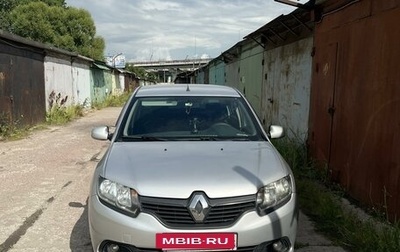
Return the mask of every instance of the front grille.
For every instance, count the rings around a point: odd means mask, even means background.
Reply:
[[[255,210],[256,195],[249,195],[249,196],[215,199],[208,199],[210,209],[204,220],[201,222],[196,222],[192,216],[188,209],[190,198],[186,199],[173,199],[149,197],[140,197],[142,211],[152,215],[159,219],[166,226],[174,228],[182,228],[190,226],[191,228],[218,227],[225,227],[234,224],[242,214],[248,211]]]
[[[143,248],[139,248],[134,246],[130,244],[125,244],[117,242],[109,241],[103,241],[103,242],[100,246],[100,247],[99,251],[104,252],[110,251],[111,250],[107,247],[109,246],[113,246],[117,245],[118,247],[118,251],[121,252],[161,252],[163,251],[159,249]],[[264,243],[258,245],[258,246],[243,247],[239,247],[234,251],[237,252],[272,252],[277,250],[273,249],[272,242],[264,242]],[[287,238],[287,237],[284,238],[280,240],[285,243],[288,249],[285,251],[288,251],[290,247],[290,243]]]

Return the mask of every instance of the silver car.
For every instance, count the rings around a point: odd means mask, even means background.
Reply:
[[[294,251],[297,223],[296,191],[293,175],[288,165],[268,139],[281,137],[284,131],[278,126],[270,126],[268,134],[264,130],[255,113],[243,95],[234,88],[212,85],[178,84],[146,86],[138,88],[127,102],[112,133],[106,125],[92,129],[92,137],[101,140],[110,140],[110,146],[94,172],[89,199],[89,220],[91,241],[94,251],[110,252],[149,251]]]

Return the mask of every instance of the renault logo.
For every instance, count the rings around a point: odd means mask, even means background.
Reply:
[[[191,199],[188,207],[189,211],[194,219],[197,223],[202,223],[207,215],[210,209],[209,205],[205,196],[203,193],[195,193]]]

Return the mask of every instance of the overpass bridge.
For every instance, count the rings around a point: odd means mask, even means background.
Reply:
[[[128,64],[145,69],[148,73],[149,72],[155,73],[158,77],[159,82],[167,83],[170,82],[174,82],[178,75],[191,72],[196,70],[201,67],[207,64],[213,59],[209,58],[207,59],[195,59],[173,60],[161,60],[157,61],[137,62],[129,62]]]

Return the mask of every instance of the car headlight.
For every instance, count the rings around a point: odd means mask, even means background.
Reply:
[[[99,198],[108,205],[118,211],[123,211],[121,212],[127,213],[131,216],[135,217],[139,214],[140,208],[139,198],[137,193],[135,190],[110,180],[100,177],[99,179],[98,194]]]
[[[286,176],[286,177],[271,183],[263,187],[258,191],[256,204],[257,206],[257,211],[260,216],[265,215],[284,204],[290,199],[292,192],[292,185],[290,176]]]

